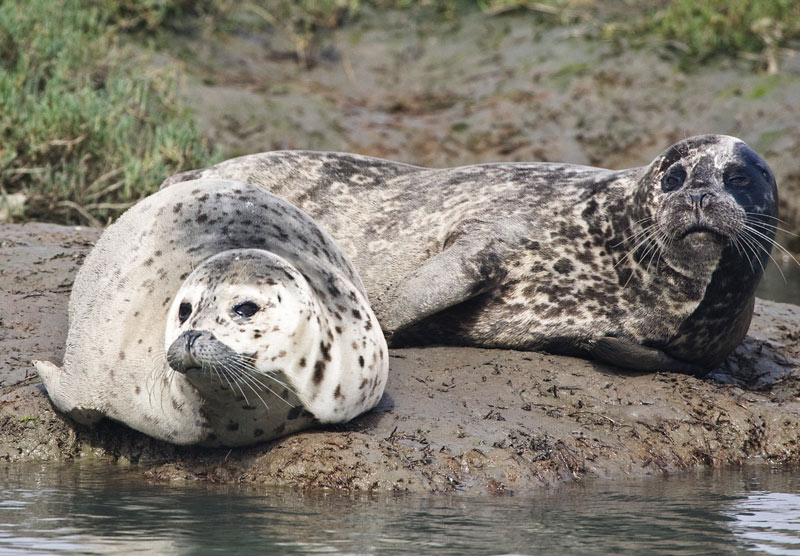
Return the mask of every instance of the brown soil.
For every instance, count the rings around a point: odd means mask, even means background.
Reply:
[[[588,38],[585,25],[549,27],[525,11],[492,17],[479,13],[463,15],[450,22],[435,18],[419,21],[408,11],[370,14],[365,7],[362,18],[320,38],[310,53],[309,69],[295,61],[295,46],[281,33],[229,34],[201,38],[183,36],[172,38],[168,50],[182,53],[186,77],[182,91],[195,110],[203,130],[230,156],[279,149],[312,149],[357,152],[425,166],[450,166],[493,161],[557,161],[619,169],[645,165],[670,144],[693,134],[720,133],[741,137],[769,162],[781,187],[781,211],[788,228],[800,232],[800,124],[800,56],[782,56],[779,76],[760,73],[750,61],[731,59],[700,66],[690,73],[678,71],[675,52],[660,48],[632,48],[616,42]],[[793,244],[800,252],[800,239]]]
[[[762,460],[778,463],[800,463],[797,433],[800,416],[800,307],[760,301],[749,337],[710,379],[700,380],[683,375],[626,373],[592,362],[537,353],[463,348],[404,349],[391,351],[391,378],[380,407],[347,425],[306,432],[244,450],[211,450],[175,447],[151,439],[113,422],[104,422],[90,431],[54,412],[29,361],[39,358],[61,361],[66,332],[66,308],[72,277],[99,231],[42,224],[0,225],[0,292],[0,458],[8,462],[89,458],[138,463],[141,471],[156,480],[198,480],[368,491],[457,491],[498,494],[527,491],[587,476],[619,477],[661,473],[699,466],[720,466]]]

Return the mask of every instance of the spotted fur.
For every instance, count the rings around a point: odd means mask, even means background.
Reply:
[[[151,196],[129,210],[105,231],[76,277],[70,301],[68,338],[63,369],[45,361],[35,363],[55,407],[88,425],[108,416],[151,436],[174,443],[235,446],[253,444],[321,423],[344,422],[375,406],[382,396],[388,369],[387,345],[377,325],[368,329],[364,323],[376,321],[355,268],[330,237],[300,210],[258,187],[230,181],[202,180],[185,182]],[[364,381],[374,386],[366,391]]]
[[[496,163],[446,169],[429,169],[342,153],[272,152],[233,159],[192,175],[234,178],[258,184],[295,203],[328,229],[352,258],[365,281],[374,310],[393,345],[437,343],[538,350],[593,357],[626,367],[702,371],[721,362],[741,340],[749,326],[755,290],[773,242],[778,202],[775,180],[765,162],[739,139],[706,134],[674,144],[646,167],[617,171],[557,163]],[[662,181],[682,178],[681,187],[668,192]],[[182,181],[182,174],[166,180],[164,186]]]

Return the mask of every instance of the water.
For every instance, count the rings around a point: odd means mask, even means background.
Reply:
[[[266,554],[541,554],[555,550],[562,554],[800,554],[800,473],[763,467],[634,481],[593,481],[542,492],[537,496],[483,497],[449,496],[353,495],[198,484],[168,485],[148,483],[137,473],[117,467],[80,464],[8,464],[0,469],[0,554]]]
[[[757,296],[769,300],[800,305],[800,265],[792,257],[800,259],[799,255],[790,256],[773,248],[773,256],[777,262],[769,264],[757,290]]]

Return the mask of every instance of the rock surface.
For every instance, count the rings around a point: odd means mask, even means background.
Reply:
[[[71,282],[83,257],[99,235],[98,230],[33,223],[0,227],[0,460],[14,462],[92,457],[139,464],[141,470],[157,480],[199,480],[369,491],[462,491],[478,493],[524,492],[589,475],[612,477],[656,474],[700,466],[736,465],[756,458],[778,463],[800,463],[797,431],[800,417],[800,307],[759,300],[749,336],[723,366],[705,380],[665,373],[641,374],[624,372],[593,362],[538,353],[447,347],[392,350],[389,385],[379,408],[347,425],[309,431],[248,449],[214,450],[170,446],[109,421],[91,430],[74,424],[53,410],[29,361],[40,358],[61,362],[67,327],[66,309]]]

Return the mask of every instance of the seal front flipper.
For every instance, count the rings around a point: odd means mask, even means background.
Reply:
[[[48,361],[37,360],[33,363],[44,385],[51,400],[58,410],[69,415],[72,419],[81,424],[89,426],[93,426],[103,419],[103,413],[82,402],[76,400],[68,384],[64,383],[63,379],[65,375],[64,369]]]
[[[593,358],[599,361],[610,365],[638,371],[669,371],[701,376],[707,374],[708,370],[676,359],[659,349],[643,346],[630,341],[619,338],[606,336],[592,342],[588,347],[590,353]]]
[[[491,239],[491,234],[479,239],[473,235],[462,236],[403,279],[390,296],[381,326],[390,343],[396,333],[430,316],[490,290],[506,276],[500,242]]]

